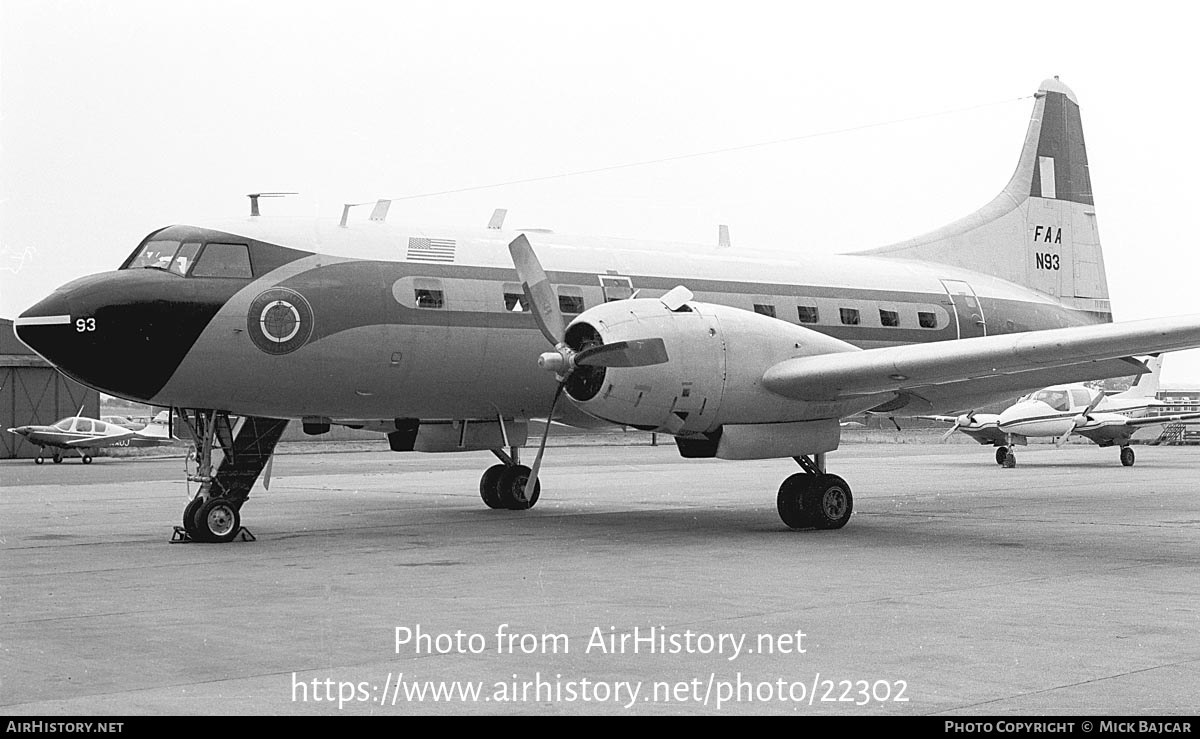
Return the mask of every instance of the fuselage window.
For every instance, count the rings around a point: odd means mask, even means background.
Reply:
[[[776,310],[774,305],[770,304],[756,304],[753,305],[754,312],[759,314],[768,316],[773,318],[776,317]]]
[[[860,323],[859,309],[849,308],[839,308],[841,323],[845,325],[859,325]]]
[[[565,314],[577,314],[582,313],[585,309],[585,304],[582,292],[579,288],[563,287],[559,289],[559,304],[561,312]]]
[[[935,313],[932,312],[918,311],[918,321],[921,328],[937,328],[937,317]]]
[[[100,421],[94,421],[94,431],[98,433],[107,433],[107,429],[106,424]]]
[[[507,283],[503,285],[504,304],[506,312],[525,312],[529,310],[528,301],[521,286],[515,284]]]
[[[248,250],[246,244],[208,243],[200,253],[191,273],[192,277],[249,278],[253,278]]]
[[[180,247],[180,242],[175,240],[153,240],[146,243],[142,250],[129,264],[128,269],[151,268],[166,270],[171,267],[173,258]]]
[[[1066,391],[1058,390],[1044,390],[1038,392],[1033,395],[1033,399],[1041,401],[1045,403],[1055,410],[1062,411],[1070,411],[1070,402]]]
[[[818,323],[819,319],[819,309],[815,306],[798,306],[797,308],[798,318],[801,323]]]
[[[92,421],[87,419],[78,419],[75,430],[77,432],[83,432],[88,433],[92,432]]]
[[[883,327],[897,327],[900,325],[899,314],[897,311],[881,309],[879,311],[880,322]]]
[[[443,291],[439,290],[423,288],[416,288],[414,292],[415,305],[419,308],[434,309],[440,309],[444,307],[444,296]]]

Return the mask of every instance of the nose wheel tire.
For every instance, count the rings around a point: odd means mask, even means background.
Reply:
[[[193,537],[199,541],[222,543],[230,542],[235,538],[240,528],[240,519],[239,506],[223,498],[210,498],[199,506],[194,515],[194,523],[196,531]]]
[[[1135,462],[1135,454],[1131,447],[1126,446],[1121,448],[1120,457],[1121,464],[1124,466],[1133,466]]]
[[[57,454],[53,455],[52,459],[55,464],[59,464],[62,463],[63,459],[60,455]]]
[[[82,455],[82,463],[85,464],[90,464],[92,461],[92,457],[89,455],[84,454],[86,455]]]
[[[35,464],[39,465],[44,464],[44,458],[40,453],[35,459]]]
[[[198,526],[196,520],[196,514],[205,501],[202,497],[198,496],[189,501],[185,508],[182,519],[183,527],[187,534],[194,539],[197,538]]]

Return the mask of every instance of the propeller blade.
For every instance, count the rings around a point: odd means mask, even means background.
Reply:
[[[660,338],[616,342],[585,349],[574,356],[574,364],[578,366],[611,367],[638,367],[662,364],[669,361],[664,341]]]
[[[1100,402],[1104,399],[1105,395],[1104,390],[1099,390],[1082,414],[1082,415],[1086,422],[1087,417],[1094,411]]]
[[[944,443],[960,428],[960,424],[957,421],[941,438],[940,443]]]
[[[565,334],[566,322],[559,306],[558,297],[552,284],[545,273],[526,236],[522,234],[509,244],[509,250],[538,327],[551,344],[556,346],[561,343]]]
[[[1071,433],[1073,432],[1075,427],[1073,425],[1072,428],[1067,431],[1059,437],[1056,438],[1054,443],[1057,448],[1061,448],[1066,442]]]
[[[544,433],[527,482],[524,493],[524,498],[526,502],[530,501],[536,489],[539,471],[550,431],[554,411],[565,387],[566,377],[558,385],[546,422]]]

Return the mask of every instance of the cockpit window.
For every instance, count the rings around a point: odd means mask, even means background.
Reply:
[[[189,268],[194,264],[197,252],[199,251],[201,244],[197,242],[184,242],[176,253],[171,263],[169,271],[178,274],[182,276],[187,274]]]
[[[171,267],[173,259],[180,246],[180,242],[175,240],[152,240],[147,242],[141,251],[129,265],[129,269],[146,268],[151,268],[167,270]]]
[[[1056,410],[1062,411],[1066,411],[1070,410],[1070,406],[1069,397],[1066,391],[1056,390],[1042,390],[1033,395],[1034,400],[1042,401]]]
[[[54,427],[60,430],[65,431],[70,431],[74,418],[67,418],[61,420],[54,424]]]
[[[216,243],[208,243],[200,254],[191,272],[192,277],[221,277],[252,278],[252,273],[248,249],[246,244]]]

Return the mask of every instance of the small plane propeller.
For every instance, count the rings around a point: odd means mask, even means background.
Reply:
[[[973,410],[958,417],[953,425],[941,438],[940,443],[944,443],[957,431],[962,427],[972,425],[974,422],[975,411]]]
[[[1084,411],[1079,415],[1073,418],[1072,426],[1059,437],[1055,439],[1055,446],[1060,449],[1066,442],[1069,436],[1076,430],[1089,422],[1089,416],[1093,412],[1105,395],[1104,391],[1099,390]]]
[[[539,367],[555,372],[559,382],[547,415],[545,429],[524,492],[525,502],[530,501],[536,488],[539,470],[548,438],[554,412],[572,373],[580,366],[603,367],[638,367],[666,363],[668,359],[664,341],[660,338],[623,341],[590,347],[577,351],[565,342],[567,322],[560,309],[557,293],[542,267],[526,236],[521,234],[509,244],[509,250],[538,327],[546,338],[554,347],[554,351],[543,353],[538,360]]]

